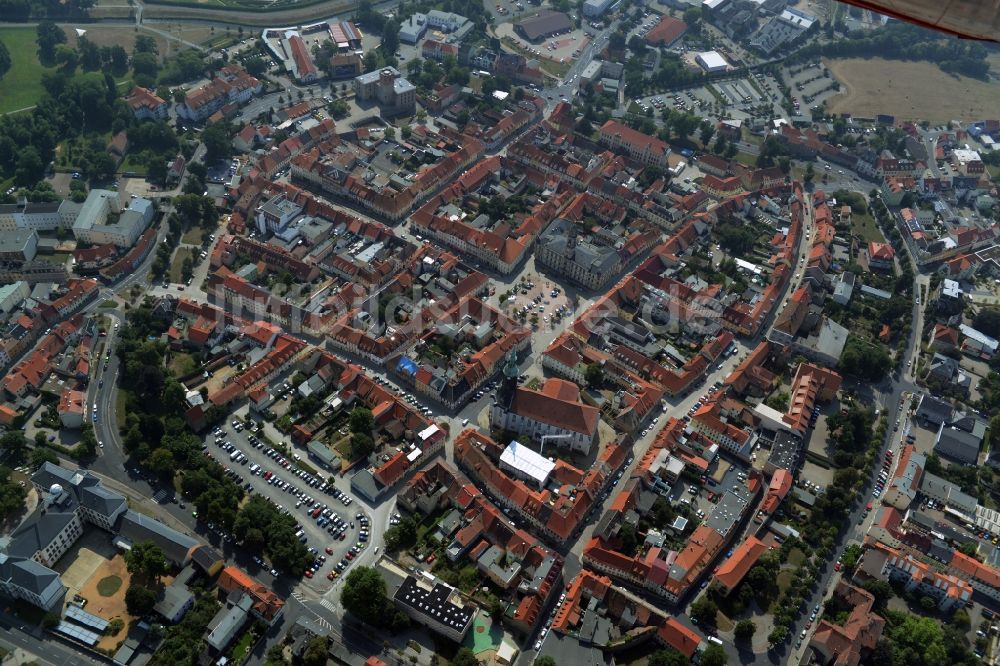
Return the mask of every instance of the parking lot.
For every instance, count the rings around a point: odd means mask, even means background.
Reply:
[[[569,63],[579,55],[585,49],[596,29],[588,26],[583,28],[572,30],[564,34],[549,36],[536,43],[529,42],[518,34],[511,23],[504,23],[496,28],[496,34],[501,38],[509,38],[520,48],[537,57],[563,64]]]
[[[826,67],[818,62],[787,69],[785,75],[793,100],[793,104],[804,113],[809,109],[818,105],[828,98],[838,93],[839,85]]]
[[[718,121],[726,118],[740,120],[745,120],[751,117],[763,117],[773,113],[782,114],[781,104],[782,100],[776,80],[770,75],[757,73],[746,77],[714,81],[704,86],[649,95],[635,100],[643,112],[651,108],[658,114],[666,108],[693,113]],[[681,47],[672,50],[683,56],[690,55]]]
[[[206,436],[207,452],[226,468],[229,475],[249,492],[261,495],[297,520],[300,540],[311,549],[319,564],[315,571],[306,574],[306,578],[325,576],[332,580],[348,568],[355,555],[366,546],[370,536],[370,516],[345,493],[299,467],[300,454],[291,453],[291,459],[271,447],[240,422],[235,421]],[[279,573],[258,557],[256,565],[274,577]]]
[[[512,294],[503,304],[503,308],[508,315],[515,317],[529,319],[534,315],[539,326],[554,327],[560,323],[563,317],[572,312],[572,306],[564,290],[558,285],[539,276],[534,276],[534,281],[530,280],[518,283],[511,288]]]

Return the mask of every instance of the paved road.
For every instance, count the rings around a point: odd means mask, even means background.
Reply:
[[[39,629],[29,630],[25,624],[15,616],[0,612],[0,644],[12,652],[17,647],[36,656],[34,661],[44,666],[82,666],[101,665],[105,663],[64,644],[58,639],[47,635]]]

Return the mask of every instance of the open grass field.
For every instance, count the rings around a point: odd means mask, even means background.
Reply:
[[[184,233],[182,237],[182,242],[187,244],[196,245],[201,245],[205,235],[204,230],[200,227],[193,227]]]
[[[934,63],[924,62],[892,61],[879,58],[826,59],[825,62],[833,76],[842,84],[844,91],[829,100],[828,107],[832,113],[850,113],[864,117],[873,117],[877,114],[890,114],[899,119],[939,122],[953,119],[970,120],[991,116],[1000,104],[1000,87],[996,83],[948,74],[940,70]]]
[[[866,242],[872,241],[879,242],[885,242],[884,236],[872,217],[867,214],[860,214],[854,213],[851,217],[851,229],[852,233],[860,237]]]
[[[194,372],[197,367],[196,361],[192,355],[183,353],[172,353],[168,368],[175,377],[184,377]]]
[[[0,40],[8,49],[12,62],[11,68],[0,81],[4,92],[0,97],[0,115],[32,107],[44,92],[41,82],[42,74],[50,70],[42,66],[37,57],[37,46],[35,42],[35,30],[31,28],[0,28]]]
[[[103,597],[111,597],[121,588],[123,581],[119,576],[111,575],[103,578],[96,583],[97,593]]]

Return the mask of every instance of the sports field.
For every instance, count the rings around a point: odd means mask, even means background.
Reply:
[[[970,120],[992,117],[1000,103],[1000,87],[995,83],[945,73],[933,63],[890,60],[878,58],[851,58],[847,59],[828,59],[824,62],[845,90],[828,101],[828,109],[834,113],[849,113],[863,117],[873,117],[877,114],[889,114],[903,120],[925,120],[936,122],[951,120]]]

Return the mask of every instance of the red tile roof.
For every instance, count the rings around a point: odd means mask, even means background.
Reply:
[[[273,620],[281,611],[285,602],[273,592],[241,570],[234,566],[228,566],[223,569],[216,584],[222,589],[228,592],[238,589],[251,596],[254,601],[252,608],[267,621]]]
[[[883,243],[872,241],[868,244],[869,257],[882,261],[892,261],[895,253],[891,245],[887,243]]]
[[[656,26],[647,32],[644,40],[649,44],[655,46],[666,45],[670,45],[686,32],[688,27],[686,23],[679,19],[664,15]]]
[[[540,391],[522,387],[517,388],[510,406],[511,412],[540,423],[546,423],[567,430],[590,436],[596,434],[600,413],[598,408],[579,402],[579,388],[566,381],[554,378],[548,378]]]

